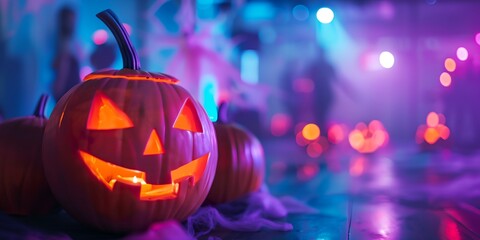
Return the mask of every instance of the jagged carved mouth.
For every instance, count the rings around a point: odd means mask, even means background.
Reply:
[[[113,191],[114,187],[117,182],[140,187],[140,200],[163,200],[176,198],[179,188],[179,183],[187,179],[188,179],[191,186],[194,186],[202,177],[208,161],[210,154],[208,153],[190,162],[175,169],[170,172],[172,181],[170,184],[150,184],[145,181],[146,177],[146,173],[142,171],[122,167],[102,160],[86,152],[79,150],[79,154],[92,173],[109,189]]]

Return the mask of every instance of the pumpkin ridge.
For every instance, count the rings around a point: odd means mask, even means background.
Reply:
[[[42,146],[44,129],[47,121],[44,115],[44,109],[47,99],[47,95],[43,94],[37,103],[35,113],[30,116],[20,117],[11,119],[0,124],[0,154],[2,158],[0,162],[0,211],[7,214],[24,215],[46,214],[55,210],[56,204],[54,197],[49,190],[47,181],[45,177],[42,165]]]
[[[245,137],[243,132],[236,131],[232,127],[232,132],[233,132],[232,136],[234,136],[237,151],[236,156],[237,169],[241,174],[238,176],[242,176],[242,179],[237,179],[240,183],[239,191],[244,192],[249,191],[250,182],[254,173],[251,171],[247,171],[248,168],[244,167],[250,165],[250,162],[247,157],[241,157],[244,156],[249,156],[245,152],[249,150],[249,146],[248,141]],[[238,192],[235,195],[237,198],[242,196]]]
[[[228,144],[236,147],[231,147],[230,150],[231,151],[229,155],[226,156],[229,158],[234,158],[236,159],[232,159],[231,164],[233,165],[229,166],[227,164],[229,172],[228,176],[228,180],[227,183],[236,183],[241,179],[236,179],[235,169],[238,169],[238,145],[236,140],[234,136],[234,132],[233,129],[227,128],[225,128],[226,132],[226,134],[229,140],[227,143]],[[228,196],[232,196],[236,190],[242,189],[241,187],[237,187],[237,189],[232,188],[228,188],[228,195],[225,191],[223,195],[224,196],[222,196],[224,200],[228,199]],[[241,180],[238,186],[241,185]]]
[[[248,183],[246,186],[246,191],[252,191],[253,188],[252,187],[254,183],[254,180],[256,180],[258,176],[255,175],[257,175],[255,170],[254,161],[248,161],[248,167],[249,167],[247,172],[250,174],[248,178]],[[252,140],[247,137],[249,136],[246,134],[247,136],[244,136],[246,140],[245,139],[246,145],[247,147],[244,148],[245,154],[245,155],[249,157],[245,159],[255,159],[253,149],[249,146],[252,146]],[[256,188],[256,183],[255,186]]]

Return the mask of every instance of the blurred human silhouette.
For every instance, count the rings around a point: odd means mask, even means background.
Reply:
[[[314,87],[314,94],[313,98],[314,104],[313,108],[314,110],[314,118],[317,123],[323,131],[322,131],[324,135],[327,131],[327,119],[331,110],[333,104],[335,100],[335,97],[332,86],[334,82],[338,80],[337,73],[334,67],[327,59],[323,48],[317,48],[316,56],[309,66],[307,68],[307,73],[313,81]]]
[[[90,62],[93,69],[95,71],[103,69],[111,68],[116,58],[116,55],[117,47],[115,44],[106,42],[104,43],[96,46],[91,55],[90,56]]]
[[[76,13],[72,8],[65,6],[60,9],[57,16],[57,32],[58,30],[57,48],[53,63],[53,67],[55,74],[55,78],[53,82],[52,91],[53,96],[56,102],[71,88],[80,82],[80,74],[78,57],[77,57],[73,48],[73,40],[75,31],[76,19]]]
[[[334,67],[327,59],[323,48],[317,46],[314,58],[305,65],[297,61],[288,64],[289,69],[285,76],[283,84],[286,108],[292,118],[294,124],[310,122],[316,123],[320,127],[322,135],[326,134],[327,122],[332,105],[335,99],[333,88],[333,83],[338,81],[337,73]]]

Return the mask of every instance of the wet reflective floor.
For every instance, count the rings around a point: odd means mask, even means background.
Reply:
[[[374,239],[480,239],[480,153],[462,154],[447,150],[429,151],[422,151],[416,146],[392,146],[372,154],[359,154],[345,146],[333,147],[320,157],[314,159],[307,156],[302,149],[289,142],[279,141],[265,144],[268,161],[268,169],[266,182],[272,194],[276,196],[291,196],[318,210],[316,214],[291,214],[284,220],[293,224],[294,230],[287,232],[272,231],[246,232],[239,232],[217,229],[204,238],[217,237],[224,239]],[[81,226],[63,212],[54,216],[30,218],[14,218],[3,216],[1,220],[11,221],[19,224],[18,231],[27,231],[32,230],[66,236],[76,239],[91,239],[95,238],[114,239],[123,237],[99,232]]]
[[[320,210],[320,215],[293,215],[288,218],[295,225],[294,232],[276,235],[269,239],[450,239],[480,239],[480,153],[459,154],[448,150],[422,151],[416,146],[409,146],[385,149],[372,154],[359,154],[340,146],[336,149],[332,149],[319,159],[314,160],[304,156],[302,161],[295,157],[302,156],[300,150],[294,155],[282,154],[289,164],[285,166],[276,162],[272,162],[268,182],[272,192],[276,195],[290,194]]]

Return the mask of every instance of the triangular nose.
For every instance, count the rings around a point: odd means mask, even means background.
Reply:
[[[164,153],[164,149],[162,144],[155,129],[153,129],[150,135],[145,148],[144,151],[144,155],[151,155],[162,154]]]

